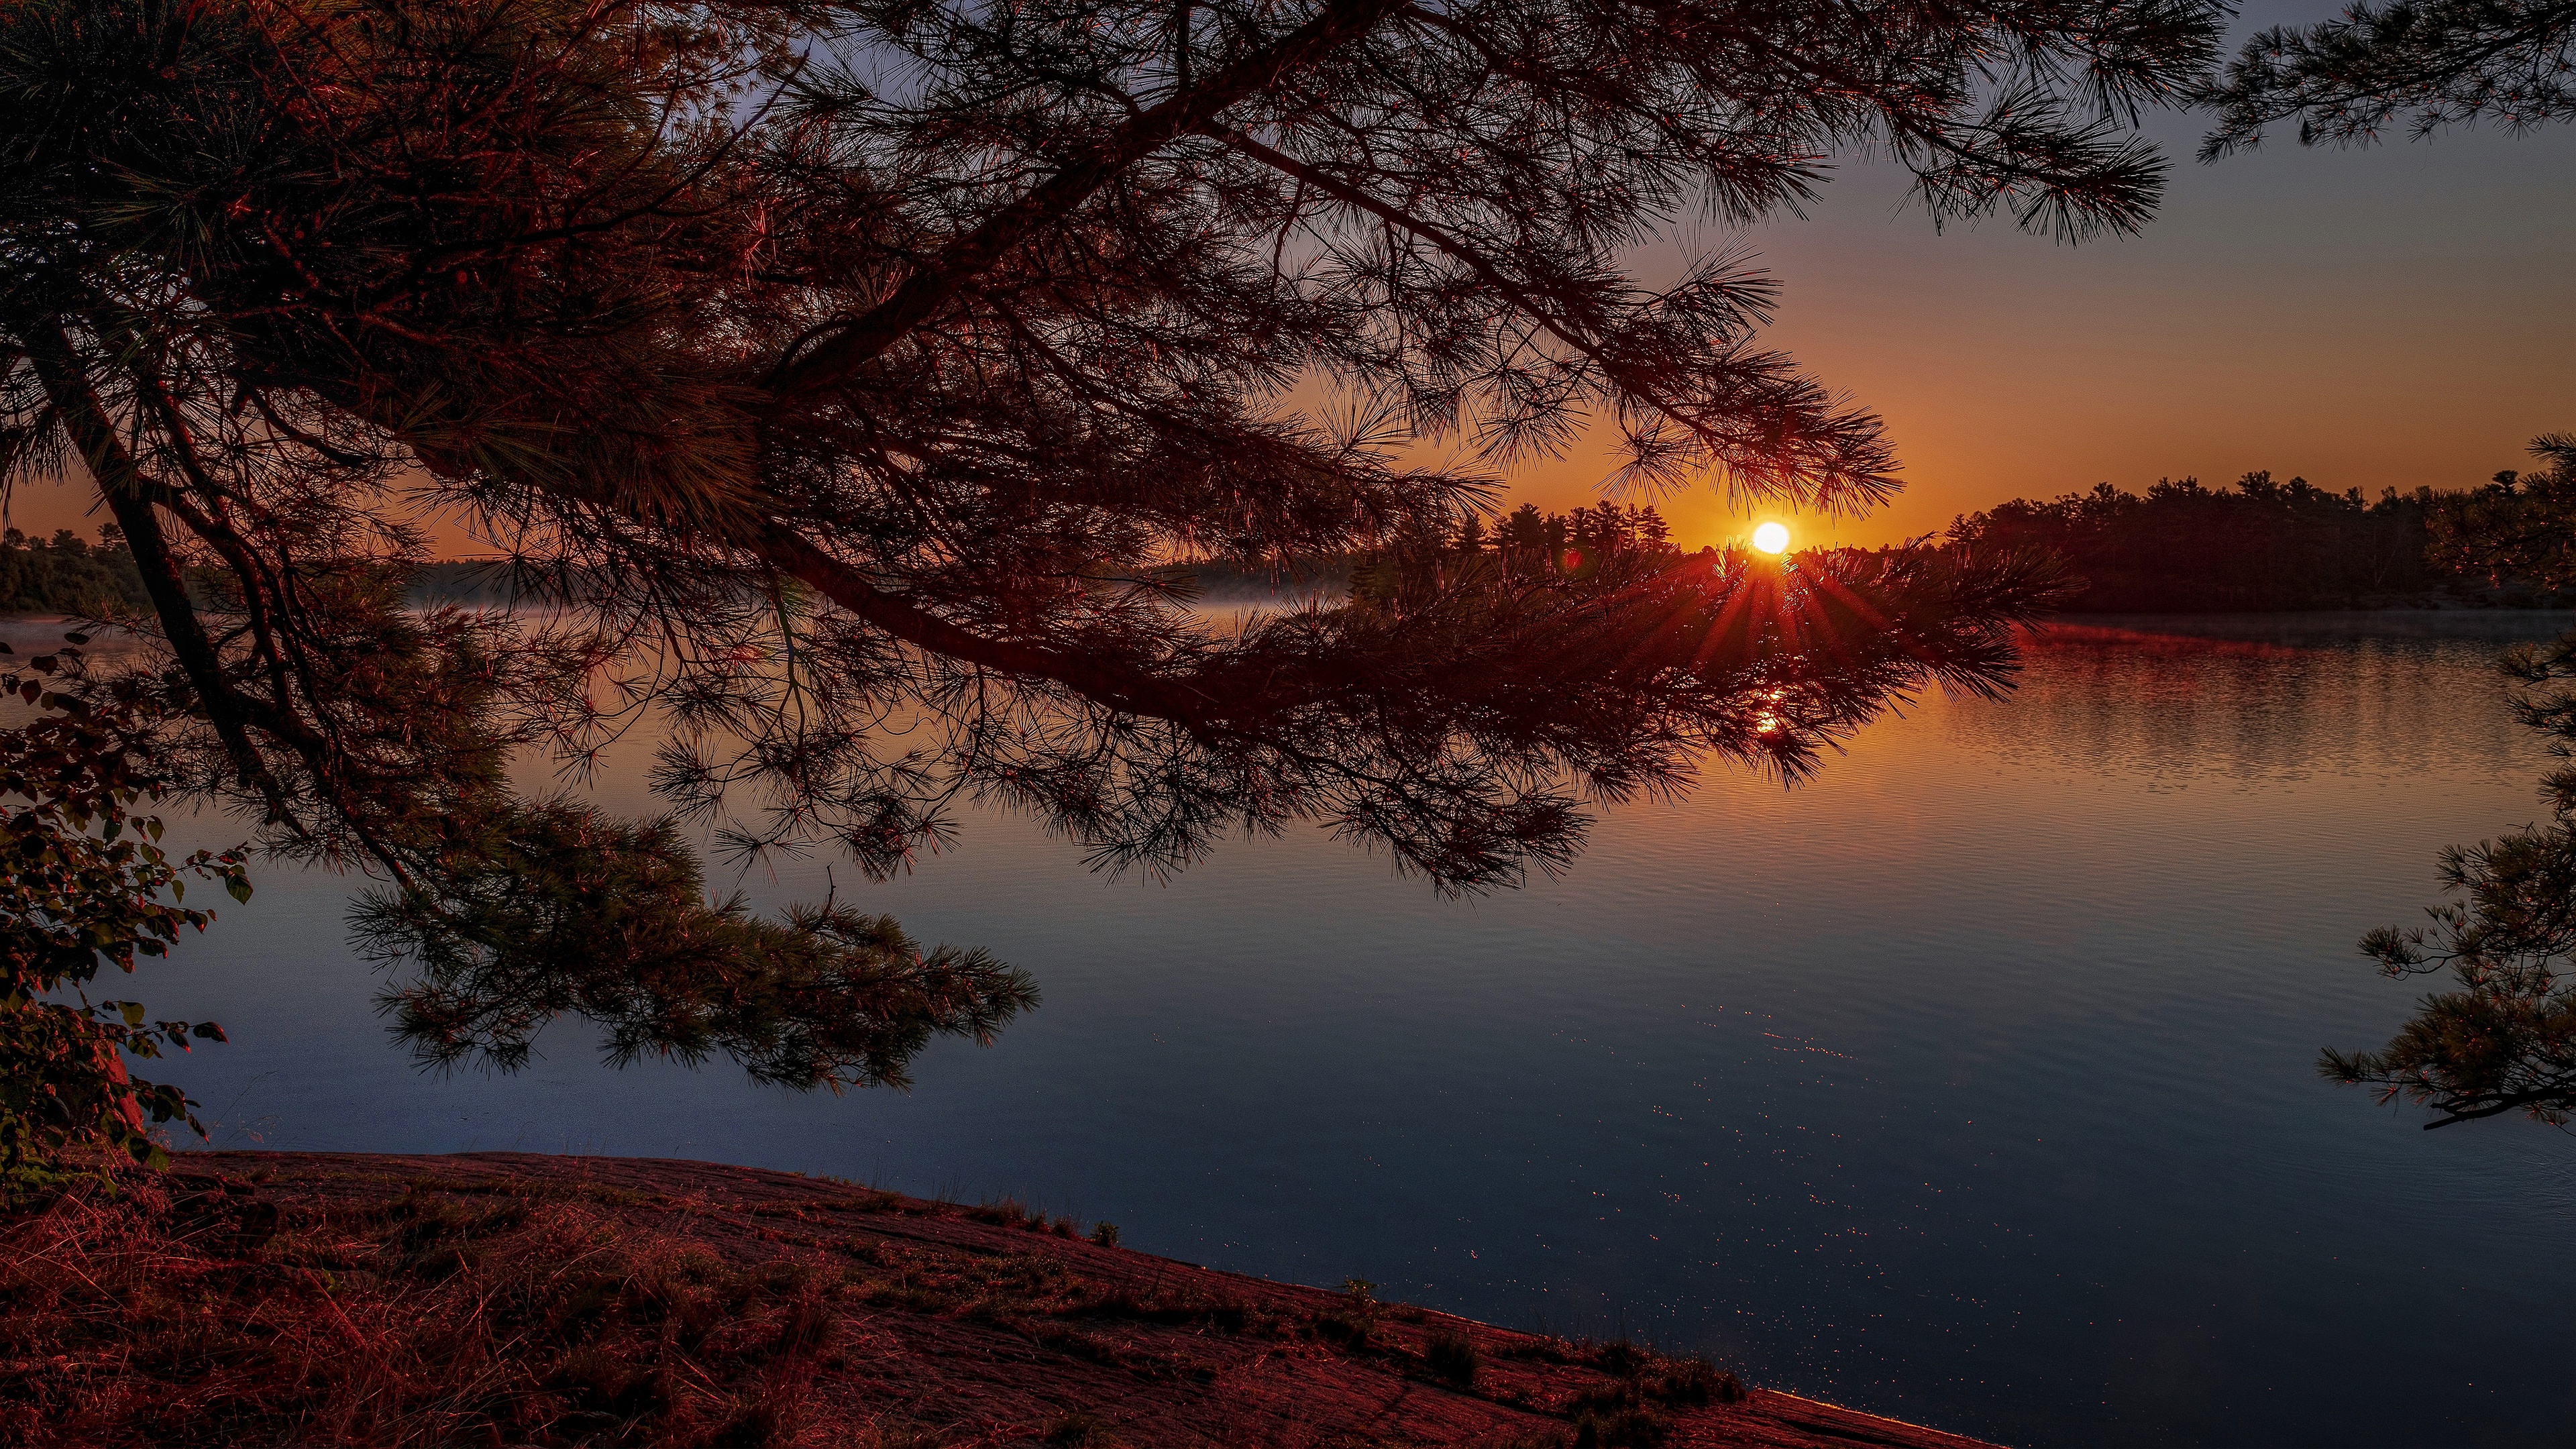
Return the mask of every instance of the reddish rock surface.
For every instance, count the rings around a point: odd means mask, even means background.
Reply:
[[[1669,1446],[1891,1446],[1972,1449],[1976,1441],[1756,1387],[1742,1395],[1704,1368],[1618,1346],[1568,1343],[1339,1292],[1270,1282],[1086,1241],[1009,1209],[934,1203],[792,1174],[684,1161],[539,1156],[198,1153],[181,1158],[164,1209],[216,1275],[259,1261],[320,1281],[330,1260],[330,1312],[353,1315],[352,1338],[405,1330],[403,1316],[486,1311],[458,1305],[527,1300],[526,1285],[564,1241],[613,1247],[630,1278],[680,1254],[728,1282],[778,1284],[767,1306],[747,1287],[692,1359],[664,1353],[692,1378],[619,1426],[600,1413],[584,1419],[558,1365],[486,1394],[473,1442],[510,1442],[514,1423],[547,1442],[1210,1446],[1476,1445],[1493,1449],[1659,1442]],[[602,1329],[567,1330],[568,1308],[524,1308],[525,1328],[490,1327],[492,1372]],[[0,1235],[0,1266],[72,1260],[74,1237],[25,1222]],[[53,1358],[61,1392],[25,1403],[29,1443],[81,1398],[78,1354]],[[427,1409],[384,1409],[402,1394],[374,1388],[376,1423],[418,1425]],[[294,1423],[359,1422],[348,1410],[306,1406]],[[476,1273],[516,1273],[517,1290],[469,1288]],[[764,1395],[793,1405],[764,1418]],[[120,1345],[87,1341],[90,1353],[112,1356]],[[369,1327],[371,1303],[392,1327]],[[185,1360],[161,1348],[139,1358]]]

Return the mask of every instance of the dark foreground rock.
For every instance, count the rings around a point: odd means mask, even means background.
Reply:
[[[962,1208],[782,1173],[691,1162],[542,1156],[205,1153],[112,1196],[82,1191],[0,1224],[0,1444],[368,1444],[825,1445],[888,1449],[1007,1444],[1241,1446],[1972,1446],[1974,1441],[1756,1388],[1695,1360],[1517,1333],[1351,1293],[1271,1283],[1095,1243],[1009,1205]]]

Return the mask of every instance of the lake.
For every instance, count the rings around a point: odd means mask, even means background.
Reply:
[[[1757,1383],[2016,1444],[2560,1442],[2573,1434],[2576,1140],[2513,1118],[2442,1129],[2315,1077],[2318,1048],[2382,1043],[2423,987],[2378,978],[2353,942],[2436,899],[2435,851],[2535,819],[2543,750],[2509,719],[2491,661],[2498,644],[2576,625],[2564,614],[2385,615],[2089,620],[2033,641],[2024,688],[2003,703],[1935,697],[1870,729],[1804,787],[1716,769],[1685,803],[1610,811],[1572,874],[1504,897],[1453,904],[1317,831],[1233,845],[1169,886],[1104,881],[1024,818],[969,815],[961,848],[882,888],[838,868],[840,891],[929,941],[982,946],[1037,974],[1046,1001],[987,1050],[945,1041],[920,1060],[916,1090],[802,1098],[750,1086],[735,1067],[603,1069],[584,1029],[559,1025],[524,1075],[424,1077],[387,1041],[341,932],[349,881],[268,870],[254,899],[139,983],[154,1013],[218,1018],[233,1036],[167,1073],[205,1103],[218,1145],[423,1152],[486,1149],[706,1158],[857,1178],[913,1193],[1020,1200],[1121,1226],[1129,1247],[1310,1284],[1373,1279],[1380,1294],[1517,1326],[1698,1348]],[[823,894],[822,858],[742,885],[772,905]],[[599,793],[622,809],[650,808],[632,773],[612,773]]]

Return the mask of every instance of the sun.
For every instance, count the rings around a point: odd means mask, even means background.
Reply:
[[[1751,541],[1754,548],[1763,552],[1776,555],[1785,552],[1790,542],[1790,531],[1784,524],[1776,521],[1762,523],[1753,530]]]

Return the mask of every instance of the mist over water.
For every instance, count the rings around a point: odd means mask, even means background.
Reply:
[[[897,915],[920,940],[982,946],[1038,975],[1046,1001],[987,1050],[943,1042],[919,1061],[915,1092],[798,1097],[752,1087],[730,1064],[606,1070],[578,1025],[558,1026],[524,1075],[423,1077],[387,1040],[341,926],[351,881],[265,870],[254,899],[134,984],[155,1013],[222,1020],[234,1044],[201,1049],[167,1073],[208,1106],[218,1145],[419,1152],[506,1149],[706,1158],[854,1177],[917,1194],[1004,1195],[1121,1226],[1125,1244],[1219,1267],[1326,1285],[1361,1276],[1391,1297],[1507,1323],[1701,1349],[1754,1382],[2018,1444],[2559,1442],[2573,1430],[2575,1140],[2513,1119],[2418,1132],[2419,1118],[2316,1079],[2317,1048],[2384,1041],[2423,987],[2377,978],[2352,943],[2436,899],[2435,851],[2535,819],[2541,743],[2511,723],[2491,662],[2498,645],[2576,623],[2550,614],[2096,620],[2034,640],[2024,687],[2007,702],[1935,698],[1873,727],[1802,788],[1718,769],[1683,803],[1612,810],[1570,876],[1474,904],[1449,903],[1317,831],[1233,844],[1169,886],[1104,881],[1027,819],[970,813],[960,848],[881,888],[834,868],[842,899]],[[826,855],[741,882],[764,904],[821,897]],[[647,812],[639,747],[596,791],[613,808]],[[219,821],[172,834],[229,844]]]

